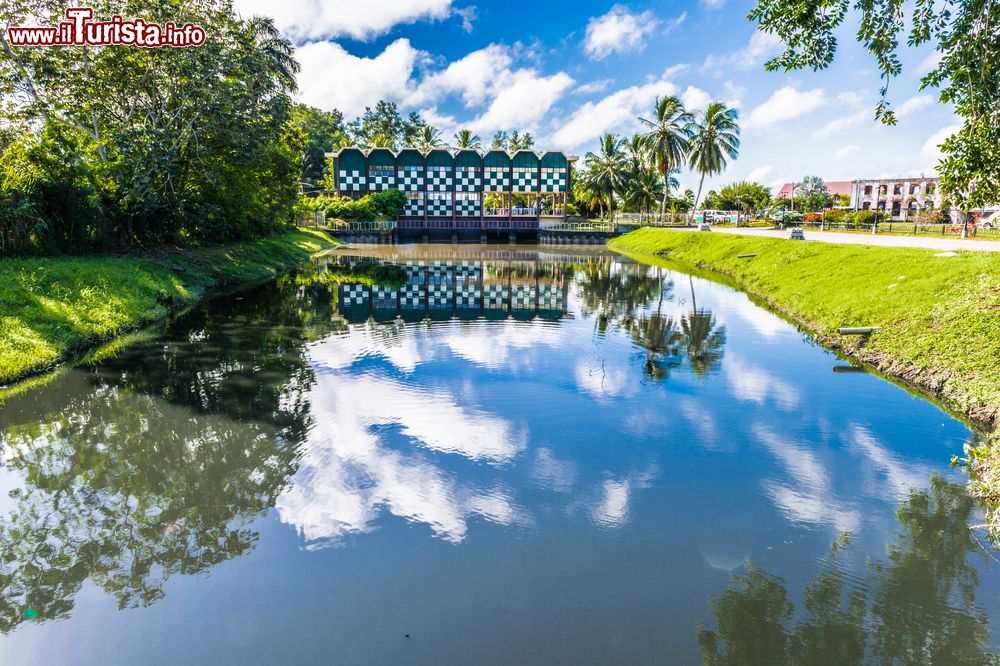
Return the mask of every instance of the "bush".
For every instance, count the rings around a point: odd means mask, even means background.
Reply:
[[[845,222],[847,217],[848,213],[844,211],[835,209],[824,212],[824,222],[826,223],[839,224]]]
[[[881,224],[887,219],[886,213],[872,210],[860,210],[849,214],[846,219],[848,223],[856,227],[866,226],[878,223]]]
[[[360,221],[372,221],[382,219],[393,219],[403,211],[407,200],[405,194],[398,190],[393,189],[367,195],[356,200],[349,197],[321,197],[313,199],[314,203],[309,205],[315,206],[314,210],[320,209],[325,210],[327,218]]]

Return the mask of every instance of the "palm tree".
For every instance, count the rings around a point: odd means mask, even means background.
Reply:
[[[689,162],[692,169],[701,175],[699,186],[691,213],[692,218],[699,202],[705,176],[720,173],[727,167],[726,157],[734,160],[738,157],[740,144],[740,129],[738,123],[738,110],[730,109],[722,102],[712,102],[698,120],[692,124],[690,131],[691,136]]]
[[[418,132],[415,144],[417,149],[424,153],[426,153],[434,149],[439,148],[443,145],[440,136],[440,131],[429,125],[423,125]]]
[[[607,133],[602,137],[600,152],[596,154],[592,152],[587,153],[585,159],[587,170],[586,178],[589,185],[603,194],[606,198],[609,210],[613,210],[615,193],[623,190],[628,170],[627,158],[622,148],[624,140],[611,133]],[[604,218],[604,207],[602,202],[601,209],[601,217]]]
[[[655,161],[655,165],[664,182],[664,188],[661,206],[661,213],[665,213],[670,189],[669,177],[671,172],[682,165],[688,153],[691,126],[693,118],[676,96],[667,96],[656,100],[654,120],[639,118],[640,122],[649,130],[642,136],[647,145],[649,153]]]
[[[663,191],[663,182],[656,171],[648,169],[642,169],[629,179],[624,199],[627,206],[639,212],[641,216],[652,211],[661,199]]]
[[[509,138],[506,132],[499,129],[494,135],[492,139],[491,148],[494,149],[506,150],[509,145]]]
[[[633,174],[637,174],[641,171],[645,170],[650,163],[650,157],[649,148],[643,136],[638,134],[634,134],[631,138],[625,140],[624,145],[624,149],[629,161],[629,166],[630,170]]]
[[[480,150],[482,146],[479,136],[475,134],[470,130],[466,129],[462,129],[454,135],[455,148],[461,150],[469,149],[474,150]]]
[[[291,41],[285,38],[272,19],[259,16],[254,16],[247,21],[247,31],[257,50],[265,55],[268,69],[285,91],[293,92],[297,90],[296,76],[301,70],[300,64],[295,58],[295,50]]]

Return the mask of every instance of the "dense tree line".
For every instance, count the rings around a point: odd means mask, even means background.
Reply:
[[[149,49],[126,47],[14,48],[0,35],[0,155],[0,249],[1,253],[62,252],[242,238],[265,233],[291,220],[300,168],[301,138],[292,128],[292,99],[298,67],[290,41],[281,36],[270,19],[238,17],[230,0],[154,1],[95,0],[90,3],[99,19],[121,14],[159,24],[190,22],[207,27],[207,41],[202,47]],[[0,25],[57,25],[66,3],[54,0],[0,0]]]

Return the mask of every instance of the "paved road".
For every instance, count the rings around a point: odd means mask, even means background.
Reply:
[[[1000,241],[972,240],[963,240],[959,238],[916,236],[882,234],[876,235],[860,233],[823,232],[808,229],[804,230],[806,241],[815,241],[844,244],[853,244],[883,246],[912,247],[945,251],[967,250],[974,251],[1000,252]],[[726,233],[742,235],[781,238],[787,238],[790,231],[744,228],[713,228],[713,233]]]

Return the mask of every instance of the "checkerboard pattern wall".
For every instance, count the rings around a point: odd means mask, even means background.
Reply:
[[[566,173],[564,169],[543,169],[541,187],[542,192],[550,193],[565,192],[567,188]]]
[[[403,267],[407,275],[407,281],[411,284],[422,285],[425,281],[425,270],[426,264],[423,262],[407,262]]]
[[[508,306],[509,294],[506,284],[498,283],[485,285],[483,294],[484,302],[484,307],[488,309],[502,309],[506,310]]]
[[[427,191],[451,191],[453,183],[452,172],[450,167],[428,167],[427,178]]]
[[[482,294],[477,280],[464,283],[460,283],[456,291],[456,307],[464,309],[480,309],[482,306]]]
[[[513,187],[512,191],[517,192],[533,192],[538,190],[537,170],[533,169],[515,169]]]
[[[422,191],[424,187],[423,166],[414,168],[399,168],[397,171],[397,179],[400,189],[407,192],[415,192]]]
[[[563,296],[562,291],[559,286],[550,284],[551,285],[541,285],[539,291],[538,308],[548,310],[564,310]]]
[[[535,307],[535,289],[533,285],[516,284],[518,285],[513,285],[512,308],[520,310],[531,309],[532,311]]]
[[[359,170],[340,170],[338,174],[338,186],[341,191],[362,191],[366,189],[366,180],[364,174]]]
[[[368,179],[369,191],[382,191],[395,187],[395,180],[394,171],[391,167],[381,169],[370,169]]]
[[[421,310],[425,308],[424,295],[424,287],[420,284],[406,284],[400,294],[400,308],[406,310]]]
[[[482,188],[482,181],[478,167],[459,167],[456,174],[455,189],[460,192],[479,192]]]
[[[484,191],[489,192],[506,192],[510,190],[510,184],[509,171],[505,168],[486,168],[485,175]]]
[[[479,280],[482,272],[482,268],[478,262],[461,261],[455,266],[456,279],[459,281]]]
[[[429,194],[427,202],[427,214],[430,216],[452,216],[452,201],[450,193],[443,193],[437,192],[435,197]]]
[[[428,307],[434,309],[444,309],[452,307],[453,297],[453,290],[450,283],[444,283],[440,284],[431,284],[428,288]]]
[[[358,284],[346,284],[342,286],[342,302],[344,306],[352,306],[363,305],[368,302],[369,294],[369,286]]]
[[[456,216],[461,217],[477,217],[481,216],[481,207],[477,194],[467,198],[459,196],[456,200]]]
[[[385,287],[375,287],[372,292],[372,304],[375,309],[386,310],[395,310],[397,306],[397,302],[398,294],[397,290]]]
[[[424,202],[423,193],[419,193],[409,192],[403,212],[403,216],[415,216],[419,217],[424,215]]]

